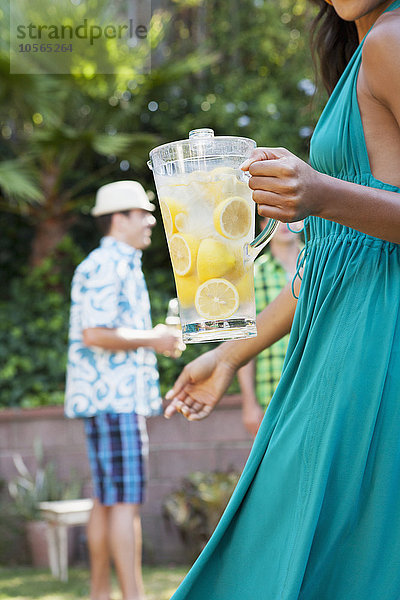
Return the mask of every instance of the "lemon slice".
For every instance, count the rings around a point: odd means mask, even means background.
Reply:
[[[207,281],[198,287],[195,297],[195,307],[198,313],[202,318],[209,319],[224,319],[230,317],[239,308],[239,295],[235,286],[225,279],[214,278]]]
[[[174,221],[176,229],[179,232],[185,232],[188,228],[188,216],[186,212],[180,212],[178,213],[177,213]]]
[[[197,257],[197,270],[200,283],[212,278],[220,278],[235,266],[235,256],[232,250],[224,243],[211,238],[207,238],[202,240],[199,247]]]
[[[239,196],[234,196],[227,199],[220,203],[214,211],[213,217],[215,229],[223,236],[230,239],[238,239],[246,236],[249,231],[252,224],[252,212],[248,202]]]
[[[175,223],[176,216],[181,213],[186,214],[183,206],[173,198],[167,198],[163,197],[159,202],[165,230],[168,238],[169,237],[178,230]]]
[[[193,236],[185,234],[174,234],[171,238],[169,244],[172,264],[176,275],[183,276],[191,274],[196,263],[197,250],[199,243],[197,239]]]

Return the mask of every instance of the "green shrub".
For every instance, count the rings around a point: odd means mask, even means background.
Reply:
[[[39,267],[26,271],[23,276],[14,278],[10,285],[8,298],[0,302],[0,407],[30,407],[63,403],[69,314],[69,289],[73,270],[82,257],[69,237],[65,237],[53,257],[44,261]]]

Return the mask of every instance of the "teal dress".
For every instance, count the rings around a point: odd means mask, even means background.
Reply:
[[[224,514],[208,544],[175,594],[172,600],[400,600],[400,245],[377,239],[336,223],[312,217],[307,222],[306,262],[302,285],[282,377],[263,421],[241,478]],[[398,188],[375,179],[371,173],[356,95],[356,82],[361,60],[361,45],[357,50],[325,108],[312,140],[311,161],[316,169],[341,179],[380,189],[400,192]],[[388,10],[400,7],[398,0]]]

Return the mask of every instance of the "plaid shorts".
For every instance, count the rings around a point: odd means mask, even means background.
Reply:
[[[105,413],[84,419],[89,459],[94,487],[94,495],[102,504],[107,506],[119,503],[130,503],[139,504],[143,502],[145,485],[147,478],[148,440],[145,418],[135,413],[129,413],[111,414]]]

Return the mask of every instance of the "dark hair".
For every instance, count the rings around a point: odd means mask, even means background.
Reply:
[[[313,21],[311,28],[311,48],[315,65],[320,74],[323,84],[330,95],[351,58],[359,43],[355,24],[344,20],[339,17],[333,7],[324,0],[309,0],[319,7],[319,11]]]
[[[105,236],[109,234],[111,227],[113,214],[117,214],[115,213],[109,213],[111,214],[106,214],[96,217],[96,222],[99,229],[102,235]],[[132,210],[126,210],[124,211],[118,211],[118,213],[123,215],[128,216],[131,211]]]

